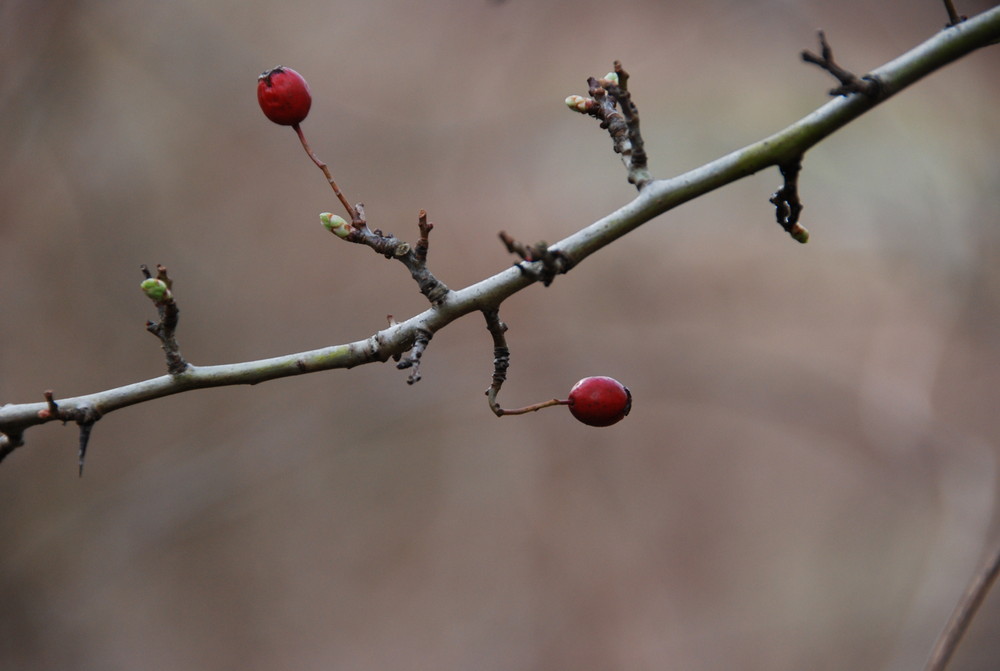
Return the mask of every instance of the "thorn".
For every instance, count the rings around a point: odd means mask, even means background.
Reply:
[[[84,466],[86,453],[94,421],[87,421],[85,422],[79,422],[80,431],[79,448],[79,477],[82,477]]]

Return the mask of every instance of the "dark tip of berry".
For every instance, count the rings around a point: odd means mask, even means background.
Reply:
[[[263,80],[269,88],[272,84],[271,77],[274,75],[284,71],[284,66],[279,65],[272,69],[266,70],[259,75],[258,80],[259,81]]]

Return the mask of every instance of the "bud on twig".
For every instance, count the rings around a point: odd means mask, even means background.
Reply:
[[[596,101],[594,99],[578,95],[570,95],[565,100],[565,104],[571,109],[580,113],[587,113],[596,106]]]
[[[170,290],[166,282],[161,279],[152,277],[144,280],[140,286],[141,290],[153,301],[159,303],[171,298]]]
[[[345,219],[337,215],[327,212],[320,214],[320,218],[323,225],[326,229],[343,239],[348,238],[354,229]]]

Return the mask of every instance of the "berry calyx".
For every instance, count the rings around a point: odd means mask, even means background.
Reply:
[[[261,74],[258,78],[257,95],[260,106],[266,117],[273,122],[280,125],[296,126],[306,118],[309,112],[312,100],[308,84],[300,74],[290,68],[279,66]]]
[[[583,378],[574,385],[570,392],[567,405],[575,418],[585,424],[597,427],[603,427],[613,425],[628,415],[631,408],[631,394],[629,389],[613,378],[601,376]]]

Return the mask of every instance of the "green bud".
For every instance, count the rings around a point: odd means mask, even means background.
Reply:
[[[809,233],[806,228],[796,223],[789,231],[789,234],[798,242],[804,244],[808,242],[809,238]]]
[[[619,85],[619,78],[617,73],[613,72],[609,72],[603,79],[615,85]]]
[[[140,288],[149,298],[155,302],[160,302],[166,299],[170,298],[170,292],[168,286],[163,280],[155,278],[148,278],[141,283]]]
[[[572,110],[582,113],[586,113],[591,109],[595,100],[578,95],[570,95],[565,100],[565,104]]]
[[[328,213],[320,213],[320,218],[322,223],[325,228],[336,235],[341,238],[347,238],[351,233],[353,229],[351,225],[346,220],[339,216]]]

